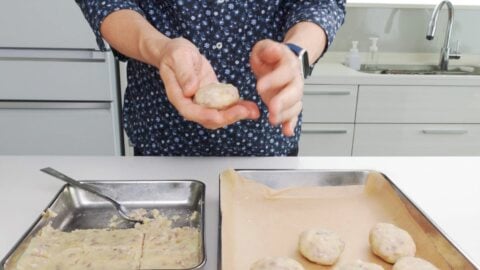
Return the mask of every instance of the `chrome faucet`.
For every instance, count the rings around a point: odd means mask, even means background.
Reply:
[[[440,60],[439,67],[441,71],[447,71],[448,69],[449,59],[460,59],[460,55],[457,51],[452,54],[450,47],[450,38],[452,31],[453,24],[454,18],[454,7],[452,3],[448,0],[444,0],[437,5],[434,10],[428,26],[428,31],[426,36],[427,40],[433,40],[435,33],[439,14],[444,5],[447,5],[448,9],[448,23],[445,36],[444,44],[441,50]],[[458,45],[457,48],[458,51]]]

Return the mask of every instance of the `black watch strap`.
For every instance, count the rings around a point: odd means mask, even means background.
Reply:
[[[312,74],[313,68],[314,67],[310,65],[309,62],[308,52],[306,50],[299,46],[295,44],[291,43],[286,43],[286,46],[300,59],[302,67],[302,71],[304,78],[308,77]]]

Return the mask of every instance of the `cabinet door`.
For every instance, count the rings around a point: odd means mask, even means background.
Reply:
[[[113,69],[113,63],[106,53],[94,53],[90,51],[65,51],[0,49],[0,100],[62,100],[111,101],[115,85],[114,80],[115,73]]]
[[[356,104],[357,90],[357,86],[345,85],[305,85],[304,89],[303,108],[303,122],[316,123],[354,123]]]
[[[480,155],[480,125],[472,124],[357,124],[355,128],[355,135],[353,151],[353,155],[360,156],[396,156],[400,155],[413,156],[445,156]]]
[[[1,0],[0,5],[0,47],[17,47],[38,48],[42,47],[53,48],[81,48],[96,49],[97,47],[94,34],[74,0]]]
[[[360,86],[359,91],[357,117],[357,122],[364,123],[480,123],[480,87],[440,86]]]
[[[299,156],[350,156],[351,154],[353,137],[354,124],[304,124],[302,126],[302,133],[299,144]]]
[[[68,102],[64,103],[50,102],[0,102],[0,155],[116,155],[120,153],[119,146],[115,139],[114,124],[112,113],[110,109],[111,103],[74,103]]]

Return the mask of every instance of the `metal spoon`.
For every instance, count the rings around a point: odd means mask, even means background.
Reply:
[[[115,207],[121,218],[125,220],[131,222],[144,224],[142,220],[135,219],[129,216],[125,207],[121,204],[107,195],[103,194],[90,186],[86,184],[81,183],[77,181],[52,168],[49,167],[41,169],[41,171],[54,177],[64,181],[73,186],[89,192],[108,201]]]

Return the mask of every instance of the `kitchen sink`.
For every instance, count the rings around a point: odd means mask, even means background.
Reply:
[[[466,66],[450,66],[448,70],[444,71],[440,70],[437,65],[361,65],[360,71],[365,73],[380,74],[388,74],[411,75],[476,75],[480,75],[480,67]]]

